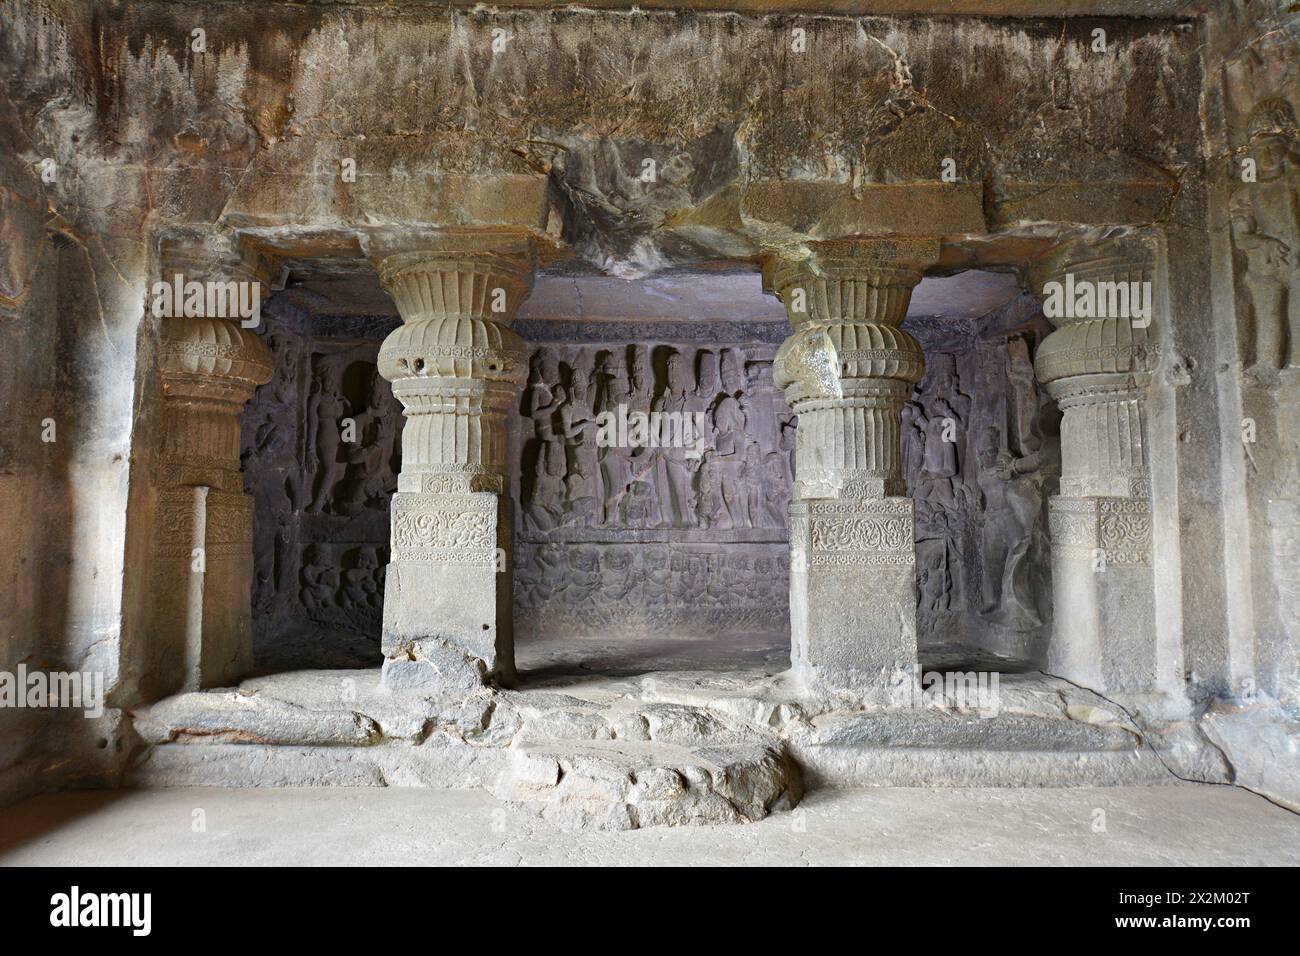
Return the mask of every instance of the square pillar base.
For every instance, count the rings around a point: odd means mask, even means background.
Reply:
[[[157,505],[157,536],[154,553],[151,625],[159,639],[159,655],[151,666],[153,680],[146,693],[156,695],[235,685],[253,670],[251,591],[253,499],[243,493],[211,489],[206,486],[176,486],[161,491]]]
[[[1053,582],[1053,630],[1047,657],[1047,671],[1102,693],[1158,690],[1155,623],[1154,580],[1151,564],[1151,509],[1148,499],[1127,497],[1052,497],[1049,503]]]
[[[918,667],[913,503],[908,497],[887,497],[861,500],[839,499],[797,500],[791,503],[789,527],[791,552],[790,595],[793,671],[811,689],[854,695],[868,702],[889,703],[890,688],[913,675]]]
[[[515,678],[511,604],[512,583],[508,565],[510,526],[510,502],[492,492],[442,494],[397,492],[391,504],[392,558],[386,573],[382,641],[384,655],[383,684],[390,689],[432,692],[463,692],[491,683],[510,684]]]

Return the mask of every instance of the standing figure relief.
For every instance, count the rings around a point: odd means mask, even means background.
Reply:
[[[770,366],[770,358],[749,363],[742,349],[689,349],[639,344],[624,346],[541,346],[532,354],[529,379],[520,404],[522,473],[521,508],[526,530],[542,534],[562,528],[729,529],[784,528],[791,473],[792,431],[783,398],[771,384],[755,384],[759,372]],[[610,421],[620,427],[602,429]]]
[[[1255,372],[1300,367],[1296,336],[1300,335],[1300,136],[1293,106],[1283,98],[1261,100],[1251,112],[1247,132],[1247,162],[1251,164],[1250,175],[1237,185],[1228,205],[1232,234],[1239,261],[1238,271],[1246,310],[1241,337],[1244,363]]]

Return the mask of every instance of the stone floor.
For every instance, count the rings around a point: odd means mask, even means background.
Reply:
[[[812,793],[797,810],[745,825],[569,833],[517,814],[483,791],[406,789],[281,789],[235,790],[192,788],[147,791],[71,792],[32,799],[0,815],[0,865],[413,865],[417,864],[800,865],[1300,865],[1300,817],[1239,788],[1205,785],[1057,790],[921,790],[900,788]]]
[[[598,637],[562,636],[520,636],[516,646],[517,663],[526,682],[560,675],[603,674],[614,676],[632,676],[654,672],[714,670],[786,670],[790,664],[789,634],[728,634],[696,638],[658,637],[639,631]],[[376,640],[340,631],[332,633],[328,641],[322,641],[318,629],[289,627],[259,638],[256,673],[260,676],[303,669],[362,669],[377,666],[383,659]],[[1006,673],[1034,670],[1033,662],[1003,658],[969,644],[929,643],[921,646],[921,662],[924,669],[951,670],[996,670]]]

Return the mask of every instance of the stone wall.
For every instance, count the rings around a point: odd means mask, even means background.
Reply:
[[[510,428],[516,551],[514,585],[517,639],[551,636],[670,636],[789,634],[787,509],[793,477],[794,417],[772,379],[772,355],[787,329],[783,322],[614,322],[531,320],[517,326],[530,344],[529,378]],[[254,496],[254,628],[259,668],[373,665],[389,551],[388,508],[400,466],[401,410],[375,366],[378,342],[395,321],[385,316],[321,317],[273,299],[263,337],[276,360],[276,374],[257,393],[242,417],[243,463],[248,491]],[[1012,666],[1041,662],[1051,623],[1051,581],[1044,506],[1059,473],[1059,415],[1033,377],[1032,355],[1046,328],[1033,297],[1024,296],[978,321],[912,319],[907,327],[927,344],[927,372],[904,411],[903,466],[917,515],[918,633],[930,653],[970,661],[984,652]],[[697,448],[657,448],[619,440],[620,408],[624,425],[673,410],[704,423]],[[611,445],[602,440],[601,422],[612,424]]]
[[[382,614],[384,570],[388,562],[389,502],[400,469],[402,410],[376,368],[379,339],[395,323],[388,319],[324,321],[272,304],[263,336],[277,364],[273,379],[258,390],[241,418],[242,459],[247,489],[254,497],[254,640],[258,667],[277,669],[289,666],[368,666],[374,664]]]

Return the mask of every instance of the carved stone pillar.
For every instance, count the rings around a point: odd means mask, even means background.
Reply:
[[[797,416],[795,497],[790,506],[792,664],[796,674],[810,686],[885,701],[890,686],[917,667],[916,594],[912,501],[906,496],[900,453],[901,410],[925,369],[921,345],[900,327],[923,269],[937,258],[938,242],[911,240],[860,240],[818,243],[806,261],[771,263],[767,281],[785,305],[794,332],[776,354],[774,376]]]
[[[1053,566],[1054,622],[1047,669],[1098,691],[1137,691],[1153,689],[1157,679],[1150,476],[1146,399],[1158,353],[1153,334],[1153,260],[1150,250],[1136,239],[1112,239],[1090,244],[1080,241],[1068,243],[1031,267],[1030,278],[1043,295],[1049,318],[1058,328],[1042,342],[1035,360],[1036,375],[1063,409],[1061,493],[1049,501]],[[1052,297],[1073,315],[1054,315]],[[1147,315],[1137,314],[1144,299]]]
[[[268,287],[267,263],[249,261],[228,236],[165,243],[161,250],[161,277],[151,293],[151,304],[160,315],[158,366],[162,389],[161,474],[154,538],[154,571],[147,589],[152,595],[151,627],[158,650],[156,691],[161,693],[235,684],[252,667],[252,497],[244,493],[240,462],[240,412],[258,386],[270,380],[274,366],[271,355],[252,327]],[[227,283],[243,283],[243,301],[256,303],[252,317],[238,314],[241,290]],[[160,288],[167,285],[188,295],[168,297]]]
[[[525,243],[461,238],[380,260],[379,277],[396,302],[404,323],[382,343],[378,371],[390,381],[405,410],[402,469],[391,507],[391,562],[387,570],[382,641],[386,687],[461,690],[492,682],[510,683],[515,676],[512,627],[511,504],[506,457],[506,415],[517,402],[528,370],[525,343],[507,325],[533,285],[533,255]]]

